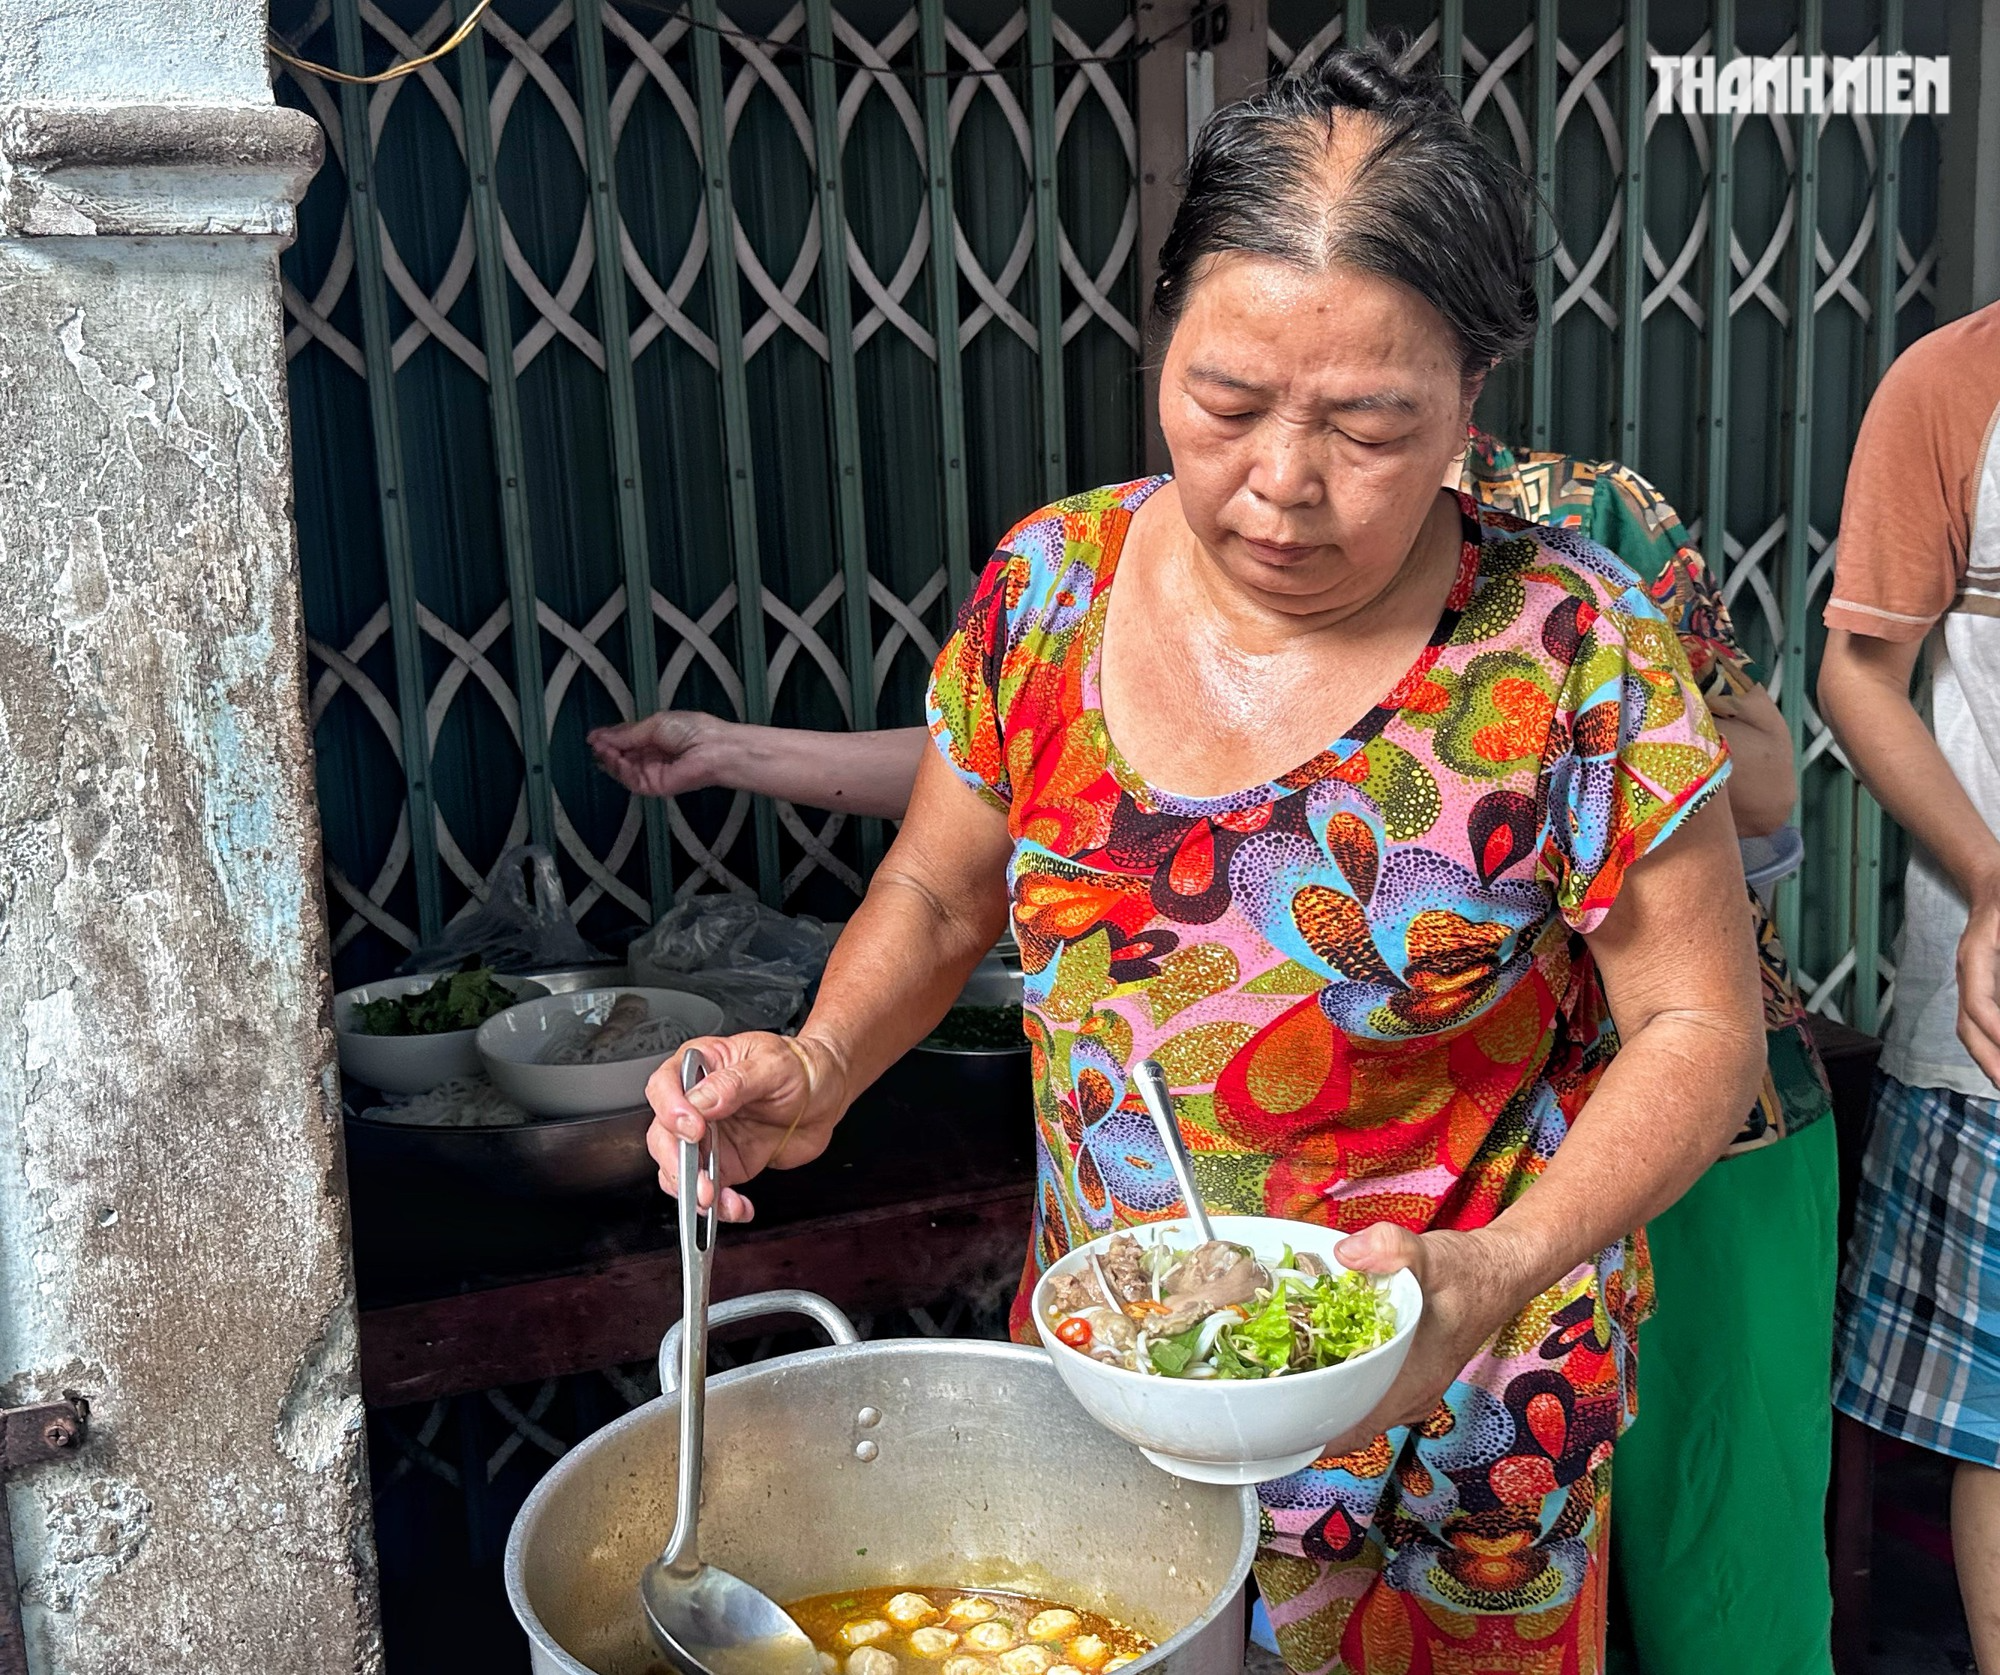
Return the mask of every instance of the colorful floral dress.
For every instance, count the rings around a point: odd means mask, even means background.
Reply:
[[[1043,1265],[1104,1230],[1175,1213],[1179,1197],[1126,1068],[1149,1055],[1166,1069],[1209,1208],[1284,1216],[1354,1230],[1383,1219],[1417,1230],[1488,1223],[1536,1179],[1596,1083],[1613,1040],[1604,995],[1582,933],[1602,921],[1631,862],[1663,839],[1726,776],[1726,758],[1676,639],[1631,571],[1580,536],[1461,504],[1460,570],[1432,640],[1394,691],[1327,749],[1278,779],[1220,797],[1188,798],[1148,784],[1121,759],[1101,714],[1099,661],[1105,612],[1130,519],[1163,478],[1060,501],[1009,534],[937,662],[928,706],[933,737],[963,779],[1007,815],[1014,844],[1008,875],[1033,1057],[1039,1172],[1036,1226],[1013,1324],[1032,1339],[1025,1300]],[[1635,1331],[1651,1290],[1641,1236],[1580,1266],[1493,1339],[1426,1423],[1263,1487],[1266,1533],[1258,1575],[1291,1667],[1402,1675],[1517,1669],[1592,1675],[1602,1634],[1602,1551],[1611,1445],[1630,1415]]]
[[[1622,463],[1587,461],[1561,453],[1518,450],[1472,428],[1460,488],[1485,507],[1545,524],[1581,529],[1635,571],[1678,636],[1703,694],[1742,694],[1764,677],[1740,647],[1727,604],[1677,514],[1658,488]],[[1733,1156],[1764,1148],[1808,1128],[1831,1111],[1831,1091],[1807,1022],[1807,1014],[1772,914],[1753,889],[1748,895],[1758,940],[1767,1037],[1767,1067],[1756,1102],[1728,1153]]]

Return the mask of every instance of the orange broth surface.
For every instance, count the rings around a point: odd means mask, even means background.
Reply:
[[[845,1590],[791,1602],[786,1609],[822,1655],[855,1675],[887,1674],[879,1660],[849,1661],[863,1647],[873,1647],[897,1660],[897,1675],[1106,1675],[1154,1649],[1155,1642],[1111,1618],[1046,1598],[992,1590],[920,1585]]]

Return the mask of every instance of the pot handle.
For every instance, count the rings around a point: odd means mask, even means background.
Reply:
[[[799,1289],[779,1289],[745,1295],[713,1304],[707,1313],[710,1328],[739,1320],[766,1315],[797,1314],[812,1318],[837,1346],[858,1343],[861,1337],[845,1313],[825,1297]],[[662,1395],[673,1395],[679,1387],[679,1342],[683,1324],[678,1321],[671,1325],[661,1342],[658,1363]]]

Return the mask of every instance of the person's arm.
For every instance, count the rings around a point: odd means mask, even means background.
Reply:
[[[603,769],[636,794],[665,798],[713,786],[763,794],[792,803],[858,815],[901,819],[908,805],[919,761],[928,751],[924,728],[847,732],[751,726],[697,711],[664,711],[633,722],[595,729],[587,738]]]
[[[1674,630],[1735,764],[1725,790],[1738,838],[1766,837],[1786,824],[1796,804],[1797,783],[1792,741],[1786,720],[1755,672],[1736,635],[1728,605],[1702,558],[1689,542],[1677,516],[1654,485],[1621,466],[1615,486],[1624,498],[1618,504],[1641,507],[1641,515],[1623,521],[1632,534],[1619,545],[1622,556],[1639,544],[1670,540],[1675,550],[1649,588],[1650,596]]]
[[[1746,690],[1710,693],[1706,702],[1729,749],[1735,766],[1725,790],[1738,838],[1765,837],[1786,825],[1796,804],[1797,786],[1791,738],[1784,716],[1763,686],[1752,683]]]
[[[1995,991],[2000,970],[2000,842],[1966,794],[1910,698],[1910,683],[1923,640],[1887,639],[1830,627],[1817,690],[1821,712],[1865,786],[1946,872],[1968,904],[1969,917],[1957,958],[1960,1039],[1987,1076],[2000,1083],[2000,994]]]
[[[831,954],[812,1012],[795,1040],[760,1032],[695,1040],[711,1073],[689,1096],[680,1092],[678,1052],[653,1076],[646,1093],[656,1115],[647,1138],[665,1191],[678,1190],[678,1138],[698,1139],[712,1122],[721,1219],[749,1220],[753,1205],[733,1188],[768,1167],[793,1168],[820,1155],[853,1099],[936,1025],[1006,924],[1006,866],[1012,847],[1005,814],[963,783],[939,754],[925,749],[905,823]]]
[[[1396,1383],[1375,1413],[1328,1449],[1336,1454],[1359,1446],[1389,1427],[1422,1421],[1483,1344],[1541,1293],[1676,1201],[1729,1143],[1756,1094],[1766,1055],[1759,976],[1741,864],[1727,808],[1717,798],[1626,871],[1616,902],[1587,941],[1603,975],[1621,1046],[1539,1178],[1485,1229],[1418,1233],[1380,1223],[1341,1243],[1336,1253],[1345,1265],[1375,1274],[1409,1266],[1424,1288],[1425,1310],[1415,1343]]]

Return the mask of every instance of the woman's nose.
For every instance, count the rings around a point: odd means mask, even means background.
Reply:
[[[1263,502],[1281,508],[1317,506],[1324,498],[1324,478],[1313,452],[1302,439],[1278,435],[1272,437],[1253,460],[1247,486]]]

